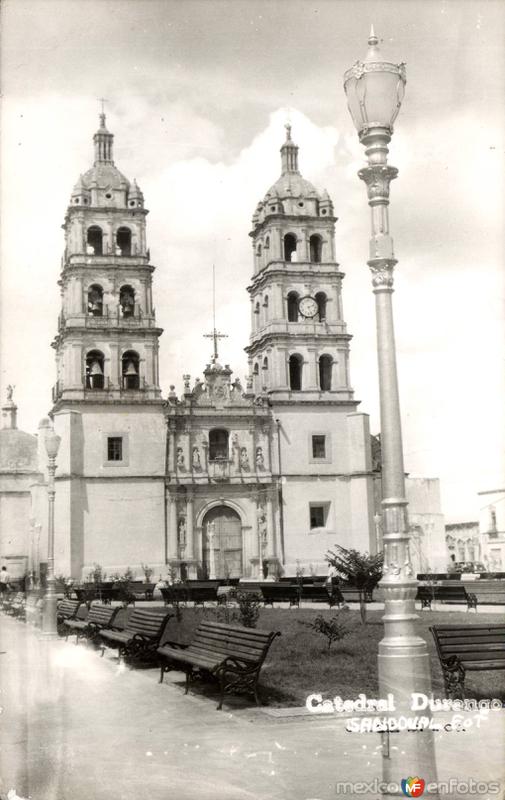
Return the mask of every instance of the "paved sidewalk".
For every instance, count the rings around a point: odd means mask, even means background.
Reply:
[[[336,781],[368,781],[381,776],[381,747],[379,734],[350,734],[345,732],[345,720],[332,717],[272,716],[237,699],[225,710],[217,713],[215,697],[205,693],[184,696],[182,674],[171,672],[171,680],[159,686],[157,669],[121,669],[112,653],[101,659],[94,650],[61,641],[41,642],[34,629],[0,614],[0,668],[2,713],[0,717],[1,771],[0,794],[2,800],[12,788],[21,797],[36,800],[212,800],[292,800],[329,800],[336,797]],[[472,778],[487,781],[504,777],[502,763],[505,750],[505,717],[503,712],[492,712],[479,732],[436,734],[439,780]],[[397,734],[399,748],[405,734]],[[403,778],[411,775],[408,763]]]

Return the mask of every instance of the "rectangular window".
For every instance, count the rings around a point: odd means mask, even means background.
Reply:
[[[312,457],[316,459],[322,458],[326,458],[326,437],[323,435],[312,435]]]
[[[123,441],[122,437],[107,437],[107,461],[123,461]]]
[[[327,515],[328,508],[328,504],[310,504],[310,529],[325,527]]]

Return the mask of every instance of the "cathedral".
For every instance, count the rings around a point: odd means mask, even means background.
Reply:
[[[146,232],[147,211],[141,189],[122,174],[113,161],[113,138],[102,112],[94,141],[94,164],[74,185],[64,221],[65,245],[60,282],[61,306],[54,342],[56,372],[51,419],[62,440],[57,459],[55,518],[55,572],[79,579],[87,577],[98,563],[109,575],[130,569],[140,575],[145,564],[156,574],[189,578],[262,578],[326,572],[325,554],[335,543],[374,553],[378,543],[374,510],[374,482],[368,416],[358,412],[350,380],[349,343],[342,302],[343,274],[335,257],[335,212],[330,197],[302,177],[289,124],[280,151],[280,176],[258,204],[252,218],[253,265],[250,286],[251,331],[246,350],[249,368],[245,386],[218,357],[219,335],[214,328],[212,355],[196,381],[185,375],[180,397],[173,387],[163,396],[158,365],[161,329],[154,310],[155,285]],[[30,512],[31,539],[42,529],[41,548],[27,545],[29,562],[43,561],[48,496],[42,469],[33,485]],[[39,431],[39,447],[46,420]]]

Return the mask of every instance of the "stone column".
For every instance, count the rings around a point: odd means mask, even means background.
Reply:
[[[302,389],[319,390],[318,361],[318,352],[316,348],[309,347],[307,348],[308,354],[308,362],[306,366],[308,374],[307,384],[304,385],[305,381],[302,380]]]
[[[254,554],[250,559],[252,570],[252,576],[258,580],[262,580],[261,559],[262,555],[261,550],[260,532],[258,522],[258,496],[254,495],[252,498],[252,509],[251,542],[251,550]]]
[[[308,232],[305,228],[300,233],[300,235],[297,250],[299,253],[299,261],[306,262],[310,261],[309,244],[309,239]]]
[[[192,492],[188,492],[186,498],[186,546],[185,555],[188,560],[193,560],[195,556],[194,555],[194,497]]]
[[[276,355],[277,379],[277,388],[286,389],[286,391],[289,387],[288,373],[287,352],[286,348],[278,347]]]
[[[177,545],[178,541],[178,525],[177,504],[177,500],[175,492],[169,492],[167,497],[168,507],[168,558],[169,562],[178,559],[178,549]]]

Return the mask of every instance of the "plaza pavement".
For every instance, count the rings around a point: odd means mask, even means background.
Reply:
[[[205,689],[184,697],[182,673],[170,673],[162,686],[158,684],[158,670],[120,667],[115,656],[108,652],[103,659],[93,649],[61,640],[41,641],[37,630],[0,613],[0,668],[2,712],[0,716],[0,800],[8,795],[37,800],[174,800],[329,800],[336,797],[336,781],[369,781],[381,775],[381,747],[379,734],[350,734],[345,732],[345,720],[304,714],[301,709],[272,710],[252,708],[243,698],[232,698],[221,712],[216,711],[216,698]],[[479,731],[435,734],[439,779],[504,780],[501,795],[479,795],[484,798],[504,798],[505,711],[491,712]],[[402,747],[402,733],[391,736],[392,746]],[[464,795],[452,794],[443,797],[460,798]],[[405,777],[412,774],[405,763]]]

